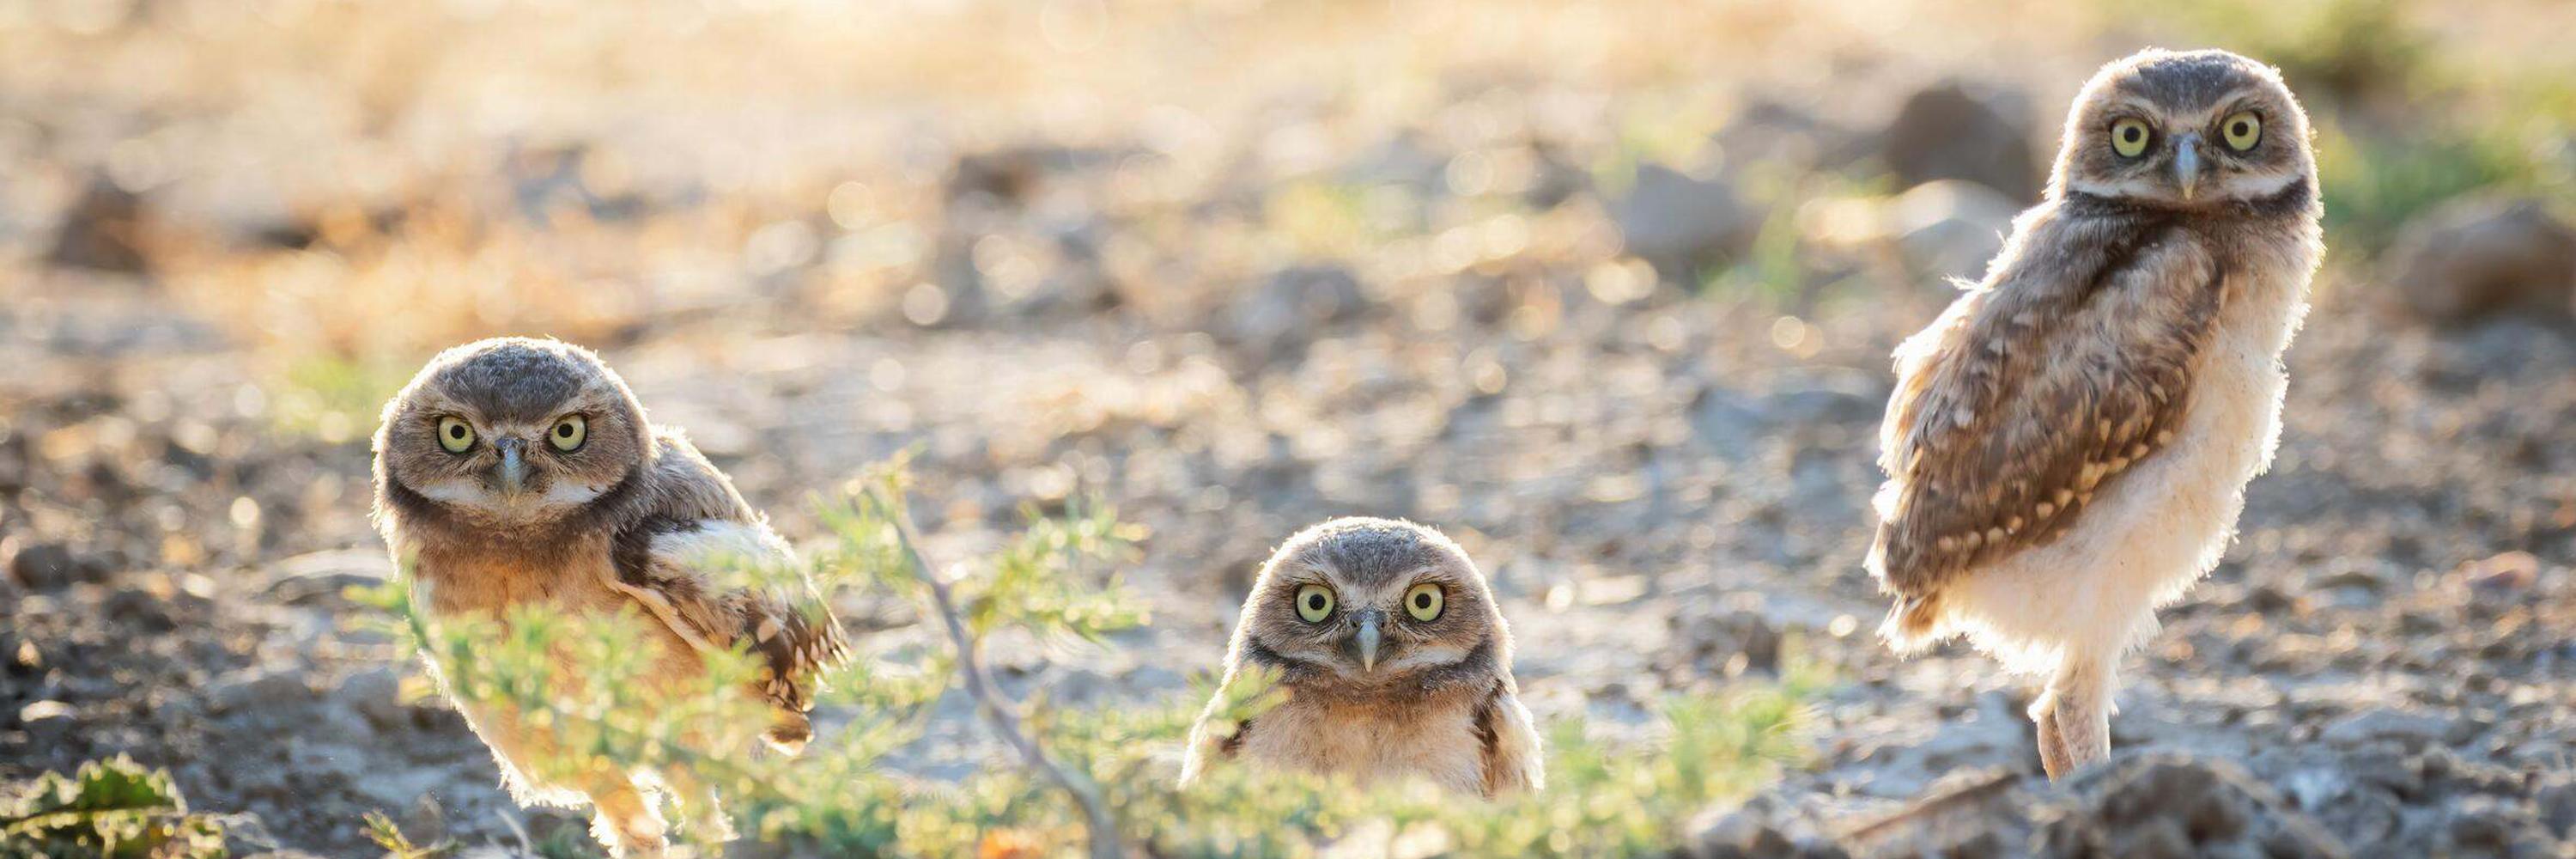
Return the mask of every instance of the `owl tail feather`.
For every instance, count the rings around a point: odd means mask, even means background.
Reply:
[[[1893,650],[1902,655],[1913,655],[1927,649],[1950,634],[1947,614],[1938,591],[1899,596],[1878,631],[1880,638]]]

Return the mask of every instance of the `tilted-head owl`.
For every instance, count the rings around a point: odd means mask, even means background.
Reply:
[[[589,351],[556,341],[510,338],[461,345],[436,356],[387,406],[375,439],[376,521],[398,564],[409,564],[413,608],[431,621],[470,615],[504,623],[511,608],[538,604],[570,616],[601,617],[628,611],[644,620],[652,650],[649,683],[677,689],[701,673],[705,653],[745,647],[764,668],[756,689],[774,711],[764,736],[791,751],[811,736],[806,716],[816,671],[845,651],[837,624],[805,582],[761,587],[726,584],[720,572],[749,563],[793,569],[791,551],[720,473],[676,431],[653,426],[624,382]],[[606,765],[568,784],[534,779],[530,757],[554,753],[552,731],[518,724],[518,714],[459,701],[460,709],[493,752],[511,792],[523,801],[589,802],[597,808],[594,829],[604,843],[624,852],[656,853],[667,844],[665,822],[633,772]],[[684,770],[651,774],[691,813],[722,835],[713,798]]]
[[[2323,251],[2319,189],[2307,118],[2274,69],[2228,52],[2151,50],[2106,65],[2074,100],[2045,199],[2023,214],[1986,276],[1896,351],[1897,383],[1883,423],[1881,465],[1889,476],[1874,503],[1882,522],[1867,564],[1896,601],[1882,635],[1907,652],[1961,632],[2014,669],[2049,677],[2033,708],[2045,770],[2054,777],[2107,755],[2117,661],[2156,630],[2154,609],[2179,597],[2217,563],[2233,532],[2247,482],[2269,465],[2287,378],[2280,359],[2306,311],[2305,294]]]
[[[1193,729],[1182,778],[1185,786],[1224,759],[1350,777],[1361,782],[1416,776],[1454,790],[1489,797],[1543,786],[1540,741],[1511,674],[1513,640],[1481,572],[1455,543],[1433,529],[1397,520],[1343,517],[1308,528],[1285,541],[1263,567],[1242,610],[1225,663],[1227,685],[1257,666],[1278,671],[1285,701],[1249,720],[1227,724],[1219,710],[1223,689]]]

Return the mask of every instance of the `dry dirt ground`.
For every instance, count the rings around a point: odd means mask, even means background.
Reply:
[[[921,111],[867,118],[847,162],[806,151],[805,173],[855,177],[848,199],[804,178],[666,180],[651,163],[589,172],[602,140],[654,140],[699,120],[648,100],[570,122],[599,138],[493,142],[461,171],[464,201],[234,210],[207,175],[226,146],[293,147],[295,134],[401,137],[464,115],[433,104],[385,127],[287,129],[285,144],[183,123],[188,108],[142,98],[71,100],[31,84],[0,115],[0,171],[32,177],[0,198],[0,782],[123,751],[175,774],[196,808],[235,815],[242,842],[326,855],[369,853],[360,813],[377,809],[469,844],[520,844],[514,830],[576,823],[510,807],[487,756],[460,721],[434,702],[400,703],[415,670],[340,589],[388,572],[367,520],[367,426],[294,416],[301,351],[370,354],[417,365],[442,337],[563,332],[603,349],[659,421],[683,426],[792,539],[821,537],[808,497],[865,465],[915,447],[921,513],[935,550],[961,557],[991,546],[1019,521],[1018,505],[1094,492],[1150,532],[1126,574],[1154,613],[1113,648],[999,655],[1016,690],[1048,688],[1069,705],[1172,700],[1218,661],[1239,599],[1268,547],[1298,526],[1342,513],[1432,522],[1458,538],[1490,573],[1520,641],[1524,695],[1540,716],[1590,718],[1602,731],[1643,724],[1656,697],[1806,660],[1835,681],[1817,701],[1816,760],[1759,800],[1762,829],[1848,831],[1963,784],[2034,797],[1990,821],[2094,800],[2105,819],[2193,816],[2209,782],[2253,784],[2261,814],[2302,818],[2358,855],[2576,856],[2576,328],[2548,314],[2437,328],[2384,313],[2349,260],[2321,283],[2316,308],[2288,358],[2293,383],[2272,472],[2251,487],[2239,539],[2221,566],[2126,665],[2114,744],[2189,757],[2124,762],[2149,787],[2052,793],[2027,780],[2039,768],[2022,708],[2028,685],[1960,648],[1901,662],[1870,637],[1883,606],[1860,564],[1870,531],[1876,428],[1894,343],[1931,318],[1946,298],[1938,250],[1838,236],[1827,215],[1766,218],[1791,225],[1795,286],[1654,279],[1643,256],[1654,241],[1760,259],[1774,231],[1652,236],[1670,222],[1739,217],[1659,208],[1651,178],[1606,183],[1590,168],[1619,142],[1565,129],[1617,123],[1624,101],[1578,86],[1509,76],[1443,78],[1418,97],[1439,108],[1411,120],[1348,99],[1279,88],[1253,123],[1192,122],[1175,115],[1108,142],[1017,143],[946,134]],[[1716,112],[1691,138],[1831,164],[1838,147],[1880,147],[1814,124],[1873,127],[1924,67],[2000,82],[2047,117],[2073,85],[2056,78],[2110,55],[2093,47],[2013,73],[1956,56],[1839,60],[1879,93],[1862,106]],[[204,136],[138,157],[167,183],[141,197],[165,238],[146,243],[143,269],[57,257],[59,228],[111,147],[98,141],[161,122]],[[546,284],[452,287],[518,260],[549,258]],[[1869,197],[1801,184],[1797,197],[1742,190],[1753,226],[1765,207]],[[1739,163],[1694,174],[1740,190],[1769,181]],[[472,212],[471,239],[416,238]],[[729,204],[783,184],[793,205]],[[375,307],[379,317],[333,320],[332,306]],[[545,219],[569,204],[589,214],[570,228]],[[942,732],[970,736],[962,705]]]

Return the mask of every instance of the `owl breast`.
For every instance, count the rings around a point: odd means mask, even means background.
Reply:
[[[1348,776],[1362,783],[1404,775],[1417,775],[1451,790],[1474,793],[1483,791],[1483,747],[1474,730],[1472,707],[1459,696],[1446,695],[1411,706],[1329,703],[1292,700],[1260,716],[1241,750],[1244,757],[1260,765]]]
[[[633,606],[630,599],[607,584],[613,576],[606,540],[584,540],[572,550],[549,558],[540,554],[422,549],[413,572],[413,605],[435,621],[477,616],[505,623],[511,609],[520,606],[540,606],[570,618],[608,618],[624,610],[634,621],[657,668],[646,676],[672,684],[695,676],[703,667],[687,644],[669,628]],[[563,670],[571,671],[569,651],[558,656]]]

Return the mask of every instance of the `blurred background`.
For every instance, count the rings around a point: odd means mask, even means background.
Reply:
[[[1963,774],[2037,771],[2019,684],[1964,650],[1900,663],[1869,637],[1883,607],[1861,566],[1889,351],[1982,270],[2015,213],[2038,197],[2067,100],[2097,65],[2147,46],[2230,48],[2280,66],[2316,118],[2330,250],[2296,347],[2281,456],[2252,489],[2239,543],[2132,669],[2115,742],[2224,760],[2273,795],[2267,813],[2304,815],[2363,855],[2564,855],[2575,848],[2576,408],[2576,6],[2556,0],[2218,2],[1267,2],[1257,0],[430,2],[323,0],[21,0],[0,5],[0,661],[0,781],[123,751],[172,771],[196,808],[240,816],[243,847],[360,853],[364,810],[477,845],[505,841],[521,813],[497,789],[488,756],[339,591],[390,573],[368,521],[367,437],[384,400],[437,349],[484,335],[549,334],[602,350],[662,422],[682,425],[793,540],[819,534],[806,499],[913,445],[932,544],[971,554],[1021,522],[1018,506],[1098,494],[1149,531],[1129,576],[1156,618],[1109,649],[1000,655],[1012,686],[1076,703],[1169,702],[1219,660],[1234,611],[1266,549],[1298,526],[1340,513],[1403,516],[1445,527],[1491,574],[1522,643],[1519,674],[1533,709],[1618,730],[1657,696],[1810,663],[1831,671],[1814,758],[1773,789],[1779,828],[1886,813]],[[844,605],[889,642],[922,633],[903,615]]]

